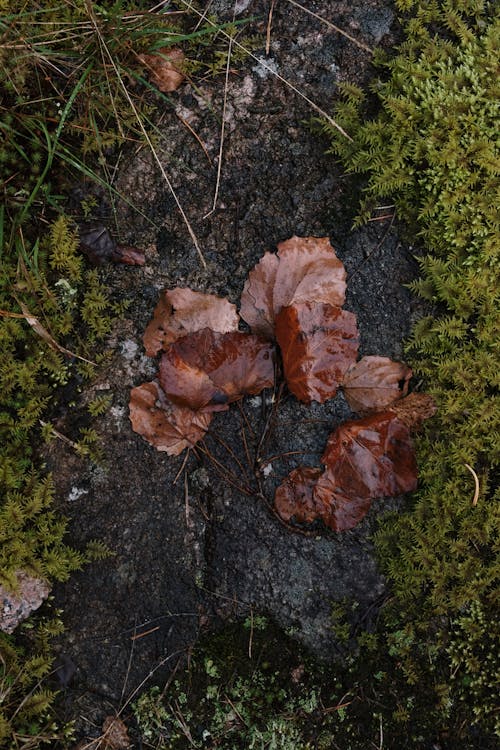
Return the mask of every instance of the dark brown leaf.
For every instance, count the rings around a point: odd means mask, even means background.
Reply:
[[[259,337],[241,332],[219,333],[207,328],[179,339],[169,346],[163,355],[160,364],[160,383],[167,396],[177,403],[195,409],[224,410],[229,402],[239,399],[244,395],[255,394],[274,384],[274,367],[273,348],[271,344]]]
[[[129,265],[144,265],[145,261],[144,252],[133,247],[122,245],[118,245],[106,227],[101,224],[93,222],[81,224],[79,228],[79,234],[80,242],[79,249],[86,257],[88,261],[94,265],[99,266],[109,262],[122,263]]]
[[[204,435],[213,417],[210,413],[199,413],[187,408],[177,406],[168,400],[157,382],[153,381],[132,389],[130,403],[130,418],[133,430],[139,434],[159,451],[163,451],[170,455],[179,455],[184,449],[193,447]]]
[[[208,327],[217,332],[224,333],[237,330],[239,322],[236,306],[225,299],[215,295],[199,293],[187,288],[177,288],[163,292],[155,309],[153,318],[147,326],[143,339],[147,356],[154,356],[162,349],[166,349],[170,343],[185,335]]]
[[[167,93],[174,91],[180,86],[184,79],[185,75],[182,70],[185,54],[178,48],[165,47],[158,50],[157,54],[143,54],[139,55],[139,59],[143,65],[147,68],[151,82],[162,92]]]
[[[291,472],[276,490],[275,497],[275,508],[283,520],[288,521],[293,520],[299,523],[309,523],[321,516],[325,509],[316,502],[313,493],[313,489],[322,472],[320,468],[305,467],[301,466]]]
[[[402,363],[393,361],[386,357],[374,356],[365,356],[347,371],[342,384],[345,396],[352,410],[363,414],[367,414],[374,411],[381,411],[400,398],[406,396],[408,389],[408,384],[412,374],[411,369]]]
[[[324,303],[302,302],[283,308],[276,318],[276,338],[282,353],[284,373],[290,391],[300,400],[308,403],[314,400],[321,403],[334,396],[347,371],[356,360],[359,343],[356,316],[352,313]]]

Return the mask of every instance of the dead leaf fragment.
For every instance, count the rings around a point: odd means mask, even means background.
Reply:
[[[271,344],[259,337],[241,332],[218,333],[208,327],[179,339],[169,346],[163,355],[160,364],[160,383],[167,396],[176,403],[194,409],[224,410],[229,403],[240,398],[244,395],[254,395],[274,384],[274,352]]]
[[[352,313],[325,303],[300,302],[282,309],[276,318],[276,338],[282,353],[284,373],[289,389],[299,400],[309,403],[314,400],[321,403],[334,396],[348,369],[355,363],[359,344],[356,316]]]
[[[345,396],[352,410],[362,414],[367,414],[374,411],[381,411],[407,394],[409,381],[412,375],[411,369],[402,363],[393,361],[386,357],[376,356],[365,356],[347,371],[342,384]]]
[[[129,407],[132,428],[159,451],[163,451],[170,455],[178,455],[186,448],[191,448],[205,435],[212,418],[211,413],[200,413],[184,407],[177,406],[168,400],[157,382],[153,381],[139,386],[132,389]]]
[[[189,333],[195,332],[207,327],[217,332],[224,333],[237,330],[239,322],[236,306],[225,299],[215,295],[196,292],[188,288],[178,288],[167,290],[162,293],[155,309],[153,318],[147,326],[143,339],[147,356],[154,356],[162,349],[166,349],[168,345],[177,339]]]
[[[80,251],[84,254],[88,261],[94,265],[99,266],[109,262],[120,263],[131,265],[144,265],[145,261],[145,257],[143,251],[133,247],[124,245],[118,245],[107,228],[102,224],[94,222],[89,222],[79,225]]]
[[[102,741],[103,748],[106,750],[125,750],[130,747],[130,742],[126,725],[119,717],[110,715],[106,717],[103,723],[102,730],[103,734]]]
[[[299,523],[310,523],[322,515],[324,508],[318,506],[313,494],[313,489],[322,473],[320,468],[305,467],[300,466],[290,473],[276,490],[275,497],[275,507],[281,518],[286,521],[294,520]]]
[[[177,90],[185,78],[182,68],[185,56],[180,48],[165,47],[158,50],[157,54],[143,54],[139,55],[139,59],[143,65],[147,68],[151,81],[162,93],[167,93]]]

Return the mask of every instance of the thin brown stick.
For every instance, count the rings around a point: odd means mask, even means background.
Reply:
[[[159,630],[161,626],[156,626],[144,632],[133,635],[133,636],[129,639],[133,641],[138,640]]]
[[[234,474],[225,466],[214,457],[206,447],[200,443],[198,444],[199,450],[207,456],[212,463],[216,471],[222,478],[233,486],[239,491],[246,495],[251,496],[254,494],[252,490],[244,486],[239,484],[237,479]]]
[[[176,112],[176,115],[181,122],[186,128],[193,136],[197,140],[210,165],[212,165],[213,161],[209,154],[207,149],[200,137],[188,122],[183,118]]]
[[[231,448],[219,435],[213,433],[212,436],[225,449],[234,460],[237,464],[241,471],[246,475],[246,472],[244,467],[233,450]]]
[[[188,449],[182,463],[180,468],[175,477],[172,484],[176,484],[185,467],[191,452],[190,449]]]
[[[248,429],[252,436],[255,436],[255,433],[242,406],[241,401],[238,401],[237,403],[240,413],[243,418]]]

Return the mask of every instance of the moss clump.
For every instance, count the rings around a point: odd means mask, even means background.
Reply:
[[[500,156],[497,115],[500,15],[496,4],[476,0],[399,2],[400,9],[413,11],[406,25],[407,39],[394,58],[377,58],[388,75],[371,86],[380,110],[372,119],[365,120],[365,99],[361,91],[349,86],[336,112],[341,125],[353,136],[353,142],[342,141],[328,125],[335,151],[349,170],[366,176],[366,188],[359,222],[381,201],[395,203],[397,216],[419,235],[423,248],[420,260],[423,277],[413,285],[413,291],[425,299],[430,314],[417,322],[409,346],[412,365],[438,403],[438,413],[419,440],[420,489],[407,513],[384,518],[376,538],[377,549],[398,600],[386,622],[394,632],[411,632],[412,647],[398,651],[410,683],[424,685],[439,711],[435,719],[448,728],[453,714],[462,716],[464,724],[476,723],[486,732],[499,733],[498,714],[491,702],[491,675],[499,672],[496,615],[500,567],[498,561],[499,503],[498,476],[500,424],[498,338],[500,319],[498,288],[500,263],[498,197],[500,182]],[[478,503],[473,503],[476,477],[479,485]]]

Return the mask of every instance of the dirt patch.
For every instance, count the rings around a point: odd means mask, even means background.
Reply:
[[[370,536],[380,511],[401,505],[401,500],[379,501],[356,530],[339,535],[318,528],[316,537],[293,534],[279,522],[256,491],[255,465],[270,468],[258,477],[270,503],[277,483],[298,463],[318,464],[328,433],[352,414],[341,395],[324,405],[305,406],[285,394],[276,407],[266,396],[250,399],[214,419],[206,445],[212,457],[191,455],[179,475],[184,456],[174,459],[155,451],[131,430],[127,412],[130,388],[153,376],[156,364],[144,356],[141,337],[162,288],[180,286],[221,294],[237,304],[246,275],[263,253],[293,234],[329,236],[349,274],[346,308],[358,314],[362,353],[402,357],[402,342],[410,329],[411,298],[403,286],[416,272],[410,251],[386,220],[353,233],[349,229],[355,208],[352,185],[331,156],[325,155],[327,141],[312,134],[305,123],[318,112],[273,73],[277,73],[323,109],[329,112],[339,80],[365,81],[370,74],[370,55],[292,3],[275,4],[269,56],[264,49],[269,7],[267,2],[237,3],[238,9],[257,18],[250,30],[261,32],[264,46],[229,76],[221,175],[216,210],[211,213],[216,181],[225,81],[208,80],[200,86],[183,85],[161,117],[159,153],[198,239],[207,267],[202,265],[172,197],[151,155],[144,150],[122,156],[115,186],[141,209],[142,215],[122,204],[119,216],[121,239],[147,249],[145,268],[109,267],[103,274],[116,297],[131,300],[126,319],[119,322],[110,345],[116,346],[113,362],[81,399],[104,393],[112,396],[112,406],[97,424],[107,454],[103,466],[88,465],[59,443],[47,457],[48,468],[54,471],[61,507],[71,517],[70,542],[81,548],[93,537],[105,541],[115,554],[57,587],[56,602],[64,609],[67,632],[59,644],[61,659],[77,669],[66,687],[69,715],[82,717],[77,728],[85,733],[111,709],[117,709],[150,673],[162,678],[196,640],[200,629],[227,615],[247,613],[251,607],[267,612],[318,655],[329,657],[339,650],[332,633],[331,605],[344,599],[357,601],[359,616],[366,624],[384,594],[384,583],[374,560]],[[332,3],[314,2],[314,10],[369,46],[389,41],[393,14],[386,2]],[[70,409],[61,416],[60,429],[71,433],[75,421]],[[219,11],[227,13],[227,3],[218,3]]]

